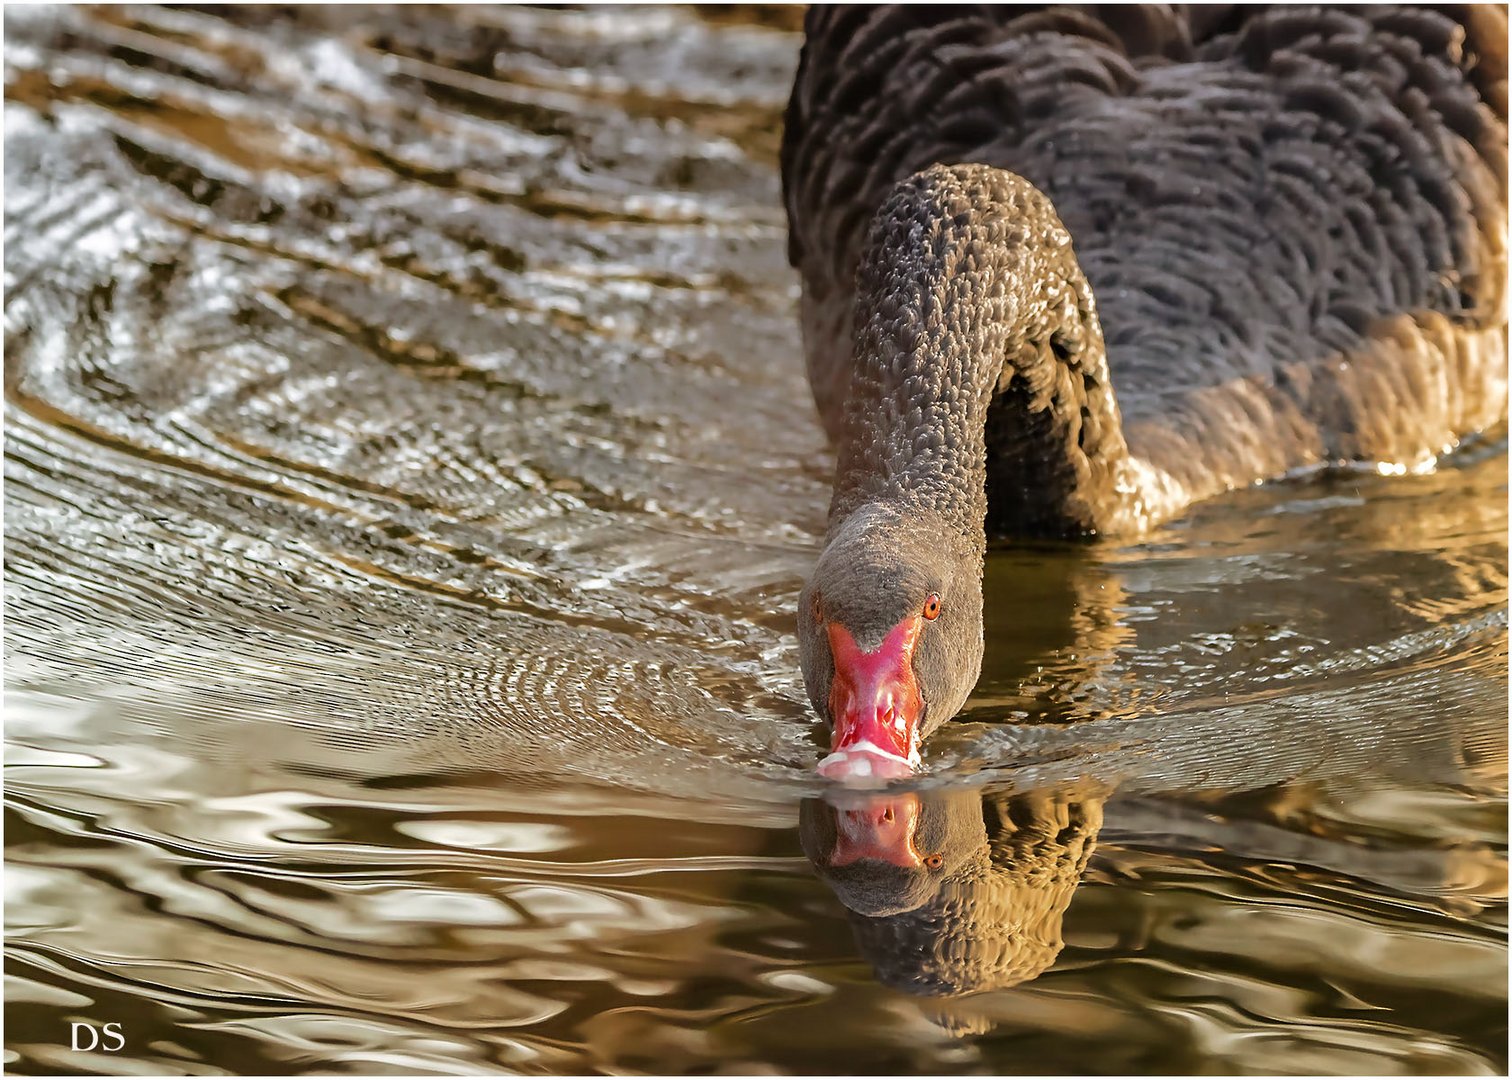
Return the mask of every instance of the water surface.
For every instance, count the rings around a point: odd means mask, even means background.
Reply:
[[[802,690],[790,614],[822,533],[830,464],[803,379],[774,159],[796,53],[791,11],[164,9],[6,10],[7,1065],[13,1072],[1336,1072],[1493,1074],[1506,1072],[1507,506],[1505,436],[1493,433],[1419,477],[1343,472],[1234,492],[1132,546],[1005,548],[989,556],[987,666],[966,714],[930,745],[920,806],[976,838],[974,875],[933,923],[854,917],[805,855],[799,825],[834,816],[811,772],[822,746]],[[69,1023],[122,1023],[128,1045],[118,1054],[69,1050]]]

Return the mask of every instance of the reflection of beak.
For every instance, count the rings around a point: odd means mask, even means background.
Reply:
[[[819,763],[819,773],[830,778],[891,778],[911,775],[919,762],[918,728],[923,706],[913,670],[912,655],[920,628],[920,617],[913,616],[898,623],[873,653],[863,652],[847,629],[834,621],[826,625],[835,667],[829,702],[833,726],[832,753]]]
[[[850,809],[835,809],[836,841],[828,861],[830,867],[846,866],[863,859],[877,860],[905,868],[920,867],[921,859],[914,842],[920,806],[918,795],[905,793],[895,798],[869,799]]]

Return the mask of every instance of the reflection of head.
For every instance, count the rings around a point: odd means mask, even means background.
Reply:
[[[837,805],[811,799],[801,809],[801,835],[805,852],[849,911],[858,943],[882,982],[916,994],[941,995],[1006,987],[1033,978],[1050,966],[1062,948],[1061,920],[1093,848],[1101,820],[1102,796],[1047,791],[991,796],[961,791],[856,797]]]

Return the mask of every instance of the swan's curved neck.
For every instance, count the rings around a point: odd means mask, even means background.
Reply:
[[[854,325],[854,362],[831,517],[833,524],[866,503],[884,501],[980,538],[985,524],[994,531],[1064,535],[1122,530],[1139,511],[1137,473],[1123,438],[1092,293],[1076,261],[1069,235],[1046,198],[1023,178],[986,166],[937,166],[900,183],[873,222],[858,273]]]

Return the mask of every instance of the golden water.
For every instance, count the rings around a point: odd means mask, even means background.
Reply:
[[[1014,547],[989,557],[987,667],[966,715],[931,744],[922,807],[993,838],[973,885],[920,948],[849,914],[799,846],[821,744],[800,683],[790,612],[822,531],[830,465],[803,380],[774,163],[796,51],[791,12],[629,10],[9,9],[6,14],[6,273],[7,1063],[12,1072],[1506,1072],[1507,506],[1505,436],[1479,440],[1426,477],[1338,474],[1237,492],[1129,547]],[[933,947],[959,949],[972,994],[930,997],[922,973]],[[122,1024],[121,1052],[70,1050],[73,1022]]]

